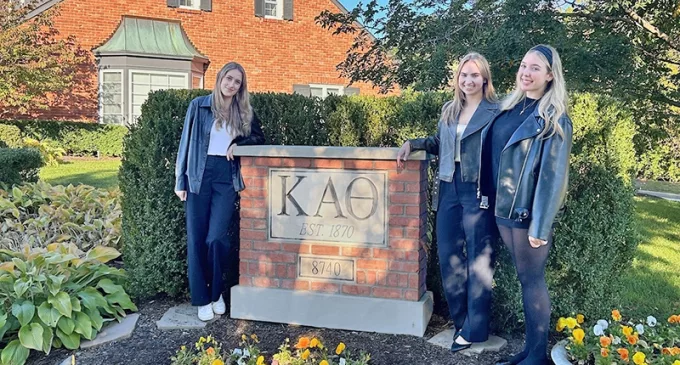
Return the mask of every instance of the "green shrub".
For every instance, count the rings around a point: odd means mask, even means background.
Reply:
[[[39,151],[28,148],[0,148],[0,182],[8,185],[19,184],[23,182],[34,182],[38,180],[39,169],[44,165]]]
[[[53,147],[65,150],[67,155],[87,155],[112,156],[120,156],[122,152],[123,137],[127,134],[128,128],[124,126],[82,122],[48,121],[35,120],[25,121],[6,120],[0,121],[0,125],[4,124],[13,125],[20,129],[22,138],[30,138],[44,142]]]
[[[33,148],[39,151],[42,157],[44,164],[48,166],[55,166],[63,162],[62,158],[66,152],[62,148],[56,147],[52,147],[47,143],[30,138],[25,138],[24,141],[25,146],[29,148]]]
[[[20,129],[18,127],[10,125],[0,124],[0,148],[18,148],[23,147],[23,143]]]
[[[610,310],[619,304],[623,272],[630,267],[639,240],[634,209],[633,190],[630,184],[617,175],[616,171],[588,161],[572,163],[570,174],[570,184],[564,214],[555,226],[554,244],[550,256],[546,275],[551,296],[554,317],[574,313],[582,313],[588,318],[605,318]],[[494,328],[503,331],[512,331],[523,321],[520,285],[509,255],[505,249],[501,249],[494,281]]]
[[[49,353],[52,347],[74,350],[80,346],[81,338],[92,340],[101,329],[104,323],[115,319],[120,321],[126,315],[125,310],[138,310],[122,287],[125,279],[125,271],[107,266],[107,262],[119,256],[118,252],[112,248],[99,246],[85,253],[72,246],[54,244],[45,249],[16,252],[8,250],[0,250],[0,343],[4,344],[0,357],[3,364],[24,365],[31,349]]]
[[[27,245],[31,247],[45,247],[55,242],[74,245],[83,251],[96,246],[107,246],[120,249],[121,241],[121,219],[120,192],[116,190],[109,191],[84,185],[72,186],[51,186],[43,181],[35,184],[27,184],[7,190],[0,190],[0,231],[4,233],[0,237],[0,249],[18,250]]]
[[[637,241],[634,226],[633,204],[630,178],[634,161],[631,137],[635,132],[630,116],[612,100],[588,94],[574,96],[572,107],[575,135],[572,175],[566,212],[556,231],[556,247],[550,259],[549,280],[551,290],[558,292],[561,297],[555,301],[556,313],[583,312],[587,314],[599,313],[594,304],[596,290],[605,290],[596,279],[606,277],[612,287],[616,287],[617,271],[631,261]],[[183,207],[174,194],[174,165],[185,113],[191,99],[208,91],[161,91],[152,93],[144,107],[141,119],[126,138],[120,178],[123,195],[123,213],[124,256],[135,295],[150,296],[163,292],[175,295],[186,291],[186,237]],[[381,98],[363,96],[315,98],[273,93],[252,95],[253,107],[261,118],[268,144],[368,146],[399,146],[405,139],[434,134],[442,105],[451,95],[444,93],[407,93],[403,95]],[[513,330],[521,319],[518,285],[514,268],[504,249],[500,248],[493,321],[499,328]],[[436,252],[437,243],[434,234],[434,214],[430,213],[428,220],[429,239],[428,286],[434,291],[437,311],[445,313]],[[573,262],[585,264],[584,278],[577,276]],[[589,254],[606,238],[602,255]],[[562,253],[563,248],[578,253],[583,257]],[[605,209],[615,210],[615,214],[604,214]]]

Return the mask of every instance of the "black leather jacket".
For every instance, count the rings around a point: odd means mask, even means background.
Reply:
[[[460,157],[461,175],[463,181],[477,183],[478,185],[477,198],[481,199],[480,185],[481,165],[482,143],[484,136],[481,134],[486,133],[488,124],[499,114],[499,108],[498,104],[483,99],[475,111],[466,128],[461,139]],[[436,135],[424,138],[413,139],[409,140],[412,151],[424,150],[430,154],[440,156],[440,136],[441,128],[439,127]],[[438,207],[439,181],[439,171],[437,171],[433,188],[432,197],[433,202],[432,207],[436,211]]]
[[[572,123],[568,116],[564,115],[558,121],[564,135],[556,133],[548,138],[538,136],[543,129],[545,121],[539,116],[537,108],[517,129],[502,151],[498,179],[496,183],[495,214],[498,217],[518,220],[531,219],[528,235],[546,241],[550,235],[553,223],[558,213],[563,206],[568,186],[568,176],[569,160],[572,144]],[[488,193],[488,188],[483,184],[481,193]],[[490,125],[485,128],[487,133]]]

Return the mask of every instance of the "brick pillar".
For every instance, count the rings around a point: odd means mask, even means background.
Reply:
[[[424,154],[414,154],[399,172],[396,166],[396,149],[377,149],[363,148],[258,146],[236,148],[236,154],[241,156],[241,170],[247,189],[241,193],[241,208],[239,286],[232,288],[232,317],[280,322],[292,322],[315,326],[422,335],[429,319],[432,305],[431,293],[426,293],[427,260],[423,246],[426,240],[427,206],[427,164]],[[331,306],[342,302],[358,311],[377,305],[384,312],[394,311],[391,321],[404,322],[397,326],[380,323],[379,314],[364,314],[377,321],[372,324],[364,320],[335,322],[330,319],[306,318],[305,313],[323,304]],[[278,308],[284,308],[287,300],[291,303],[296,302],[295,309],[288,308],[279,313],[268,304],[259,309],[256,303],[271,302]],[[411,312],[414,318],[394,318]],[[309,299],[300,302],[298,297],[307,295]]]

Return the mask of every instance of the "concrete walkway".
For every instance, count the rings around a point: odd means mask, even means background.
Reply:
[[[654,191],[642,190],[637,190],[636,194],[640,195],[656,197],[672,201],[680,202],[680,194],[676,194],[659,192]]]

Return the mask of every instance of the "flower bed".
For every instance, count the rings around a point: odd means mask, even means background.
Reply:
[[[567,359],[554,359],[556,364],[561,363],[567,360],[574,364],[585,364],[608,365],[616,364],[657,365],[680,365],[680,315],[670,316],[665,323],[659,323],[655,317],[650,316],[644,321],[624,320],[619,310],[613,310],[610,320],[601,319],[592,324],[586,324],[582,315],[559,319],[556,328],[558,332],[564,332],[569,335],[565,344]],[[553,351],[553,356],[559,356],[560,351]]]
[[[241,339],[240,346],[232,351],[225,351],[220,343],[210,336],[206,338],[202,337],[193,347],[182,346],[172,358],[172,365],[266,365],[309,365],[313,364],[322,365],[369,365],[370,355],[363,352],[359,353],[358,357],[354,357],[341,341],[329,355],[329,349],[317,338],[301,337],[293,346],[287,338],[277,351],[268,361],[258,347],[259,339],[255,334],[248,336],[244,334]]]

